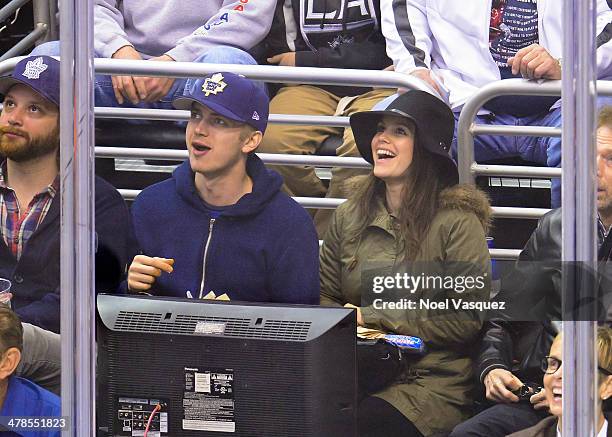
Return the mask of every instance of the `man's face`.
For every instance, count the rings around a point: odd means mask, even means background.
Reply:
[[[0,114],[0,153],[10,159],[17,162],[24,162],[55,152],[59,146],[59,114],[57,106],[45,99],[27,86],[18,84],[10,88],[5,97],[3,110]]]
[[[548,402],[550,413],[555,416],[561,417],[563,412],[562,407],[562,390],[563,370],[561,365],[554,373],[546,373],[543,378],[543,386],[544,384],[546,398]],[[549,357],[551,357],[559,363],[562,363],[563,356],[563,342],[561,336],[557,336],[551,346]]]
[[[189,153],[190,164],[193,171],[211,177],[222,175],[239,164],[250,150],[246,145],[248,141],[243,134],[246,128],[244,124],[229,119],[198,103],[193,103],[191,110],[191,116],[186,129],[186,141]]]
[[[612,217],[612,128],[607,126],[602,126],[597,131],[597,179],[598,183],[597,192],[597,207],[600,214],[605,217]]]

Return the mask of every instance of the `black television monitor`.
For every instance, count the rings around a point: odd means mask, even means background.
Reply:
[[[142,436],[150,418],[148,437],[230,436],[293,437],[356,436],[357,377],[356,372],[356,323],[354,311],[349,309],[294,305],[240,303],[118,295],[99,295],[97,299],[98,319],[98,360],[97,429],[100,436]]]

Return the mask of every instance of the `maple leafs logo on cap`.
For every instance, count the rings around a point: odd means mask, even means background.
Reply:
[[[217,94],[223,92],[227,84],[222,80],[224,79],[221,73],[215,73],[210,78],[206,78],[202,86],[202,90],[207,98],[211,94]]]
[[[48,67],[48,65],[44,64],[42,57],[39,57],[35,59],[27,62],[23,73],[21,74],[25,77],[29,79],[39,79],[41,73],[45,71]]]

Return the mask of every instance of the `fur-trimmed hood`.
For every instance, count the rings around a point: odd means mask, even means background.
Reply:
[[[464,184],[460,184],[444,189],[439,196],[439,202],[440,208],[445,209],[459,210],[474,213],[477,217],[482,225],[487,234],[491,225],[491,220],[492,212],[489,199],[485,193],[473,185]]]

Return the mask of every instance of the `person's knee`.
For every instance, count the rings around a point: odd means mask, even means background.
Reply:
[[[30,54],[32,56],[60,56],[60,41],[50,41],[39,45],[34,48]]]
[[[217,46],[208,50],[203,54],[195,58],[193,62],[202,63],[223,64],[257,65],[256,60],[247,52],[238,48],[230,46]],[[190,77],[186,82],[182,92],[187,93],[191,92],[195,82]],[[261,88],[268,94],[265,83],[261,81],[252,81]]]
[[[247,52],[238,48],[230,46],[218,46],[210,49],[195,59],[194,62],[206,63],[229,64],[257,65],[257,63],[253,57]]]

